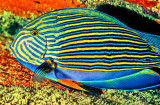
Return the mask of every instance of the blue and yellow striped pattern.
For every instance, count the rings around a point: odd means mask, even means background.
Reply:
[[[12,51],[14,56],[26,62],[30,62],[30,63],[39,65],[47,59],[53,59],[58,64],[57,68],[70,70],[87,71],[113,71],[128,70],[146,68],[158,66],[160,64],[159,59],[160,54],[154,51],[145,40],[139,37],[137,33],[120,25],[113,22],[102,19],[84,14],[74,13],[59,13],[55,11],[43,15],[34,20],[26,25],[18,34],[15,40],[11,46]],[[30,33],[34,30],[37,30],[38,34],[34,36]]]
[[[37,71],[44,75],[43,76],[52,80],[71,87],[76,89],[85,90],[85,89],[69,80],[77,81],[88,86],[99,88],[128,89],[128,90],[143,89],[147,89],[160,86],[160,77],[158,73],[152,70],[153,67],[159,67],[160,63],[160,47],[157,41],[159,41],[160,37],[156,36],[156,40],[152,39],[153,35],[149,36],[149,34],[143,34],[128,27],[113,17],[106,14],[100,12],[87,9],[63,9],[44,14],[30,22],[20,30],[10,47],[10,51],[12,55],[18,59],[21,63],[30,69],[35,72]],[[47,68],[44,64],[51,65],[48,70],[40,71]],[[54,68],[51,71],[50,68]]]

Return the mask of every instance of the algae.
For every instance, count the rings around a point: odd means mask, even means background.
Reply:
[[[24,25],[28,23],[31,19],[28,19],[24,17],[17,16],[9,12],[5,11],[2,11],[5,13],[1,14],[0,15],[0,31],[2,34],[3,32],[5,36],[11,36],[12,34],[12,36],[16,35],[16,34]],[[33,16],[32,20],[34,18]]]
[[[116,90],[109,89],[107,90],[103,90],[104,94],[97,96],[88,95],[80,92],[75,92],[73,91],[69,92],[69,90],[61,90],[51,86],[46,86],[40,87],[40,84],[29,87],[14,86],[8,87],[0,85],[0,104],[3,105],[5,104],[3,103],[8,103],[16,105],[27,105],[25,104],[35,105],[39,104],[40,105],[83,105],[118,105],[116,104],[128,105],[132,104],[133,105],[146,105],[150,104],[159,105],[160,103],[160,97],[156,94],[154,94],[150,93],[154,90],[142,91],[132,91],[132,92]],[[158,91],[159,93],[159,90],[155,90]]]

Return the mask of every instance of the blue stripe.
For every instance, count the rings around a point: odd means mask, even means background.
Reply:
[[[47,42],[55,42],[57,40],[47,40]],[[47,46],[48,46],[48,45],[47,44]],[[49,46],[50,46],[50,45],[49,44]]]
[[[42,52],[41,52],[30,45],[28,46],[37,53],[42,54]]]
[[[63,38],[69,36],[79,34],[83,34],[87,33],[85,34],[94,32],[97,33],[95,32],[99,33],[99,32],[103,33],[104,31],[104,35],[93,35],[88,37],[94,38],[91,36],[100,37],[104,37],[105,33],[108,32],[115,32],[115,34],[109,34],[105,36],[108,37],[108,36],[111,37],[112,36],[113,37],[117,37],[118,36],[118,38],[125,37],[123,38],[133,39],[134,41],[134,39],[138,41],[142,41],[145,42],[143,40],[129,36],[125,35],[127,36],[122,35],[117,35],[116,32],[119,33],[120,33],[124,34],[122,33],[126,34],[126,31],[118,30],[111,30],[99,29],[96,29],[92,30],[81,30],[68,33],[64,34],[58,36],[57,39]],[[86,37],[88,36],[83,36]],[[129,32],[128,34],[130,34]]]
[[[48,20],[52,19],[50,20],[58,18],[56,17],[58,16],[62,16],[71,15],[74,13],[70,14],[57,14],[49,13],[51,14],[46,14],[46,15],[39,17],[41,18],[38,17],[33,20],[30,22],[28,24],[35,20],[36,20],[36,21],[29,25],[26,25],[26,27],[30,27],[31,26],[36,24],[34,23],[36,23],[42,19],[43,18],[47,16],[53,15],[57,15],[57,16],[49,18],[48,18],[42,20]],[[55,21],[51,21],[54,23],[58,22],[58,21],[72,19],[82,17],[90,17],[86,15],[81,15],[79,16],[75,16],[62,18],[59,18]],[[34,27],[36,28],[41,24],[37,25]],[[35,19],[40,18],[37,20]],[[42,22],[45,23],[47,22]],[[100,20],[100,19],[99,18],[99,20]]]
[[[33,25],[42,19],[43,18],[47,16],[50,16],[50,15],[59,15],[59,16],[62,15],[63,16],[63,14],[53,14],[53,13],[48,13],[43,15],[43,16],[35,18],[36,18],[28,23],[27,23],[26,27],[28,27]],[[33,22],[32,24],[29,24],[30,23]],[[36,19],[39,18],[37,21]],[[36,20],[34,23],[33,21]],[[29,25],[28,24],[29,24]]]
[[[16,46],[24,39],[31,37],[30,35],[26,36],[25,36],[18,40],[17,41],[17,45]],[[25,41],[24,40],[24,42],[25,42]],[[16,47],[16,49],[17,49],[17,48]]]
[[[140,68],[147,67],[151,67],[155,66],[160,65],[160,62],[159,64],[149,65],[145,66],[147,65],[121,65],[117,66],[119,65],[108,66],[98,65],[92,66],[88,66],[84,65],[86,66],[82,65],[63,65],[59,63],[58,64],[59,66],[64,67],[74,68],[85,69],[89,70],[94,69],[106,69],[106,71],[112,69],[118,69],[116,70],[120,69],[131,68]]]
[[[34,42],[29,40],[27,42],[32,44],[36,47],[40,48],[42,51],[47,51],[44,49],[40,46],[35,43],[35,40]]]
[[[44,36],[47,38],[55,38],[55,35],[50,35],[48,36]],[[47,39],[47,41],[48,41],[48,40]]]
[[[95,28],[93,27],[100,27],[100,26],[102,27],[98,29],[94,29],[95,30],[113,30],[114,33],[114,30],[119,30],[123,32],[129,32],[127,31],[126,31],[122,29],[123,30],[119,29],[100,29],[103,28],[111,27],[115,27],[119,28],[119,25],[113,24],[84,24],[86,25],[82,25],[72,26],[61,29],[61,32],[64,31],[72,29],[75,29],[89,27],[90,28],[91,27]],[[88,30],[92,30],[92,29],[88,29]],[[121,28],[121,27],[120,26],[120,28]],[[84,29],[83,28],[83,30],[84,30]],[[74,32],[74,31],[73,30],[73,32]],[[130,33],[131,33],[131,32],[130,31]]]
[[[91,22],[96,21],[100,21],[100,19],[96,19],[98,18],[94,19],[82,19],[74,21],[70,20],[72,21],[68,21],[63,23],[57,24],[58,23],[58,20],[52,21],[44,22],[37,24],[37,27],[42,25],[45,24],[56,23],[56,25],[52,26],[54,27],[58,27],[63,26],[67,24],[71,24],[85,22],[89,22],[93,21]],[[107,22],[109,21],[105,21],[103,22]]]
[[[42,19],[42,21],[46,20],[57,19],[61,21],[62,20],[66,20],[78,18],[83,17],[92,17],[94,16],[83,15],[83,14],[75,16],[68,16],[71,15],[77,15],[75,13],[61,14],[56,14],[50,13],[52,14],[49,14],[41,17],[43,18],[48,16],[53,15],[52,17],[47,17],[49,18]],[[67,16],[69,17],[65,17],[57,18],[57,16]],[[54,17],[53,18],[54,15],[58,15]],[[95,16],[95,18],[96,18],[96,17]]]
[[[111,30],[113,29],[91,29],[85,30],[84,29],[77,31],[73,31],[69,33],[67,33],[67,37],[69,35],[79,34],[82,33],[86,33],[99,32],[115,32],[124,33],[128,33],[126,31],[115,29]],[[39,34],[45,35],[43,34],[50,33],[56,33],[63,32],[63,30],[60,30],[56,31],[48,31],[42,32]],[[64,35],[66,34],[62,34]],[[64,37],[66,36],[62,36]]]
[[[79,28],[90,27],[100,26],[107,27],[119,27],[119,25],[113,24],[97,23],[93,24],[88,24],[78,25],[67,27],[60,30],[62,31],[66,31],[67,30]],[[55,25],[53,26],[48,26],[41,28],[37,29],[40,30],[51,28],[55,28],[60,26]]]
[[[59,31],[47,31],[39,33],[41,35],[50,34],[50,33],[54,34],[55,33],[59,33]]]
[[[17,41],[17,45],[15,45],[13,45],[17,47],[15,47],[16,53],[20,56],[21,56],[17,49],[19,48],[17,48],[21,40],[27,38],[31,36],[26,36],[24,37],[20,38],[22,39],[16,40]],[[24,43],[25,45],[25,40]],[[13,43],[15,44],[15,42]],[[16,57],[17,59],[17,56]]]
[[[97,36],[99,35],[96,35],[92,36],[94,35],[90,36],[85,36],[77,37],[65,40],[55,44],[51,44],[47,46],[58,46],[62,44],[75,41],[82,40],[96,39],[98,40],[99,39],[111,38],[114,39],[114,38],[119,39],[127,39],[135,41],[144,42],[143,40],[139,39],[132,38],[127,36],[115,35],[110,35],[112,34],[108,35],[101,35]],[[59,38],[56,38],[57,41]]]
[[[155,53],[148,51],[135,51],[129,50],[131,51],[127,50],[117,51],[109,50],[111,51],[102,50],[100,51],[88,51],[78,52],[80,51],[74,52],[70,52],[57,54],[53,53],[46,53],[46,55],[61,56],[77,55],[112,55],[125,54],[129,54],[134,55],[132,54],[137,55],[147,55],[145,54],[151,55],[160,56],[160,54],[159,53]]]
[[[32,52],[31,53],[31,49],[30,51],[26,44],[26,42],[24,42],[24,45],[25,47],[32,56],[33,54],[33,57],[35,57],[39,59],[40,57],[36,55]],[[31,58],[31,55],[30,58],[31,60],[35,60],[35,58]],[[38,61],[36,61],[39,63],[42,63]]]
[[[21,33],[20,35],[16,36],[13,42],[12,47],[15,46],[15,42],[19,43],[20,40],[21,42],[21,39],[17,40],[17,39],[23,35],[27,34],[29,33]],[[26,38],[30,37],[30,35],[26,36],[28,37],[24,37]],[[23,36],[22,39],[24,38]],[[17,42],[17,41],[18,41],[19,42]]]
[[[45,47],[47,45],[45,44],[44,44],[40,41],[36,39],[38,38],[33,37],[35,41],[36,42]]]
[[[103,59],[97,58],[89,58],[91,59],[87,58],[89,59],[83,58],[77,58],[73,59],[75,58],[63,59],[57,59],[55,60],[66,62],[87,62],[91,63],[96,62],[103,62],[107,63],[120,62],[141,62],[145,61],[143,60],[147,58],[149,59],[154,59],[152,58],[148,58],[148,57],[144,58],[138,58],[140,59],[134,58],[130,58],[132,57],[128,58],[118,58],[110,59],[104,58],[106,59],[101,58]],[[150,62],[154,62],[152,61],[147,61]]]
[[[23,50],[22,45],[20,45],[21,49],[21,50],[24,54],[30,58],[30,56]],[[27,61],[28,61],[28,59],[24,59]]]
[[[35,36],[41,40],[41,41],[46,42],[46,40],[38,35],[39,36]]]
[[[118,44],[118,42],[116,43],[106,42],[108,43],[102,42],[104,43],[95,43],[81,44],[76,44],[70,45],[60,48],[52,49],[48,49],[48,51],[59,51],[73,48],[79,48],[84,47],[82,48],[87,47],[97,47],[110,46],[121,47],[125,47],[123,46],[128,47],[129,45],[129,47],[144,48],[148,48],[148,45],[140,45],[136,44],[124,43],[119,42]]]
[[[57,17],[51,17],[47,18],[41,20],[43,21],[48,20],[57,19]],[[46,17],[45,15],[44,17]]]
[[[56,20],[61,21],[66,20],[79,18],[83,17],[87,17],[88,19],[93,18],[91,19],[96,19],[96,17],[92,16],[83,15],[79,15],[77,16],[65,17],[59,18]],[[69,13],[69,15],[70,15],[70,14]],[[100,19],[99,18],[99,20],[100,20]]]
[[[18,58],[16,54],[17,53],[17,49],[16,52],[11,48],[11,51],[16,58]]]

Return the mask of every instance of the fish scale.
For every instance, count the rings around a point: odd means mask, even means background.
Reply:
[[[102,43],[102,46],[96,46],[97,48],[97,50],[104,49],[109,50],[109,46],[110,47],[114,46],[119,47],[117,43],[114,44],[116,45],[111,45],[103,48],[103,47],[106,43],[108,44],[107,40],[115,42],[117,40],[114,38],[113,40],[113,38],[109,40],[110,39],[105,39],[106,40],[105,44],[103,41],[104,39],[96,40],[99,39],[93,40],[95,38],[92,36],[96,35],[96,33],[100,32],[100,29],[102,29],[106,31],[106,29],[112,28],[110,29],[116,28],[114,27],[99,27],[99,26],[98,24],[96,28],[96,24],[94,24],[94,28],[92,25],[86,25],[86,27],[81,26],[83,24],[79,24],[81,25],[75,27],[74,26],[72,23],[73,26],[71,26],[67,29],[63,30],[61,27],[62,34],[63,37],[63,33],[68,33],[64,32],[62,32],[66,30],[68,31],[69,30],[69,33],[72,33],[72,35],[59,38],[55,38],[59,40],[55,40],[58,42],[60,42],[58,41],[62,39],[62,43],[60,44],[58,44],[60,46],[56,46],[59,48],[59,51],[64,52],[64,48],[65,48],[63,45],[63,40],[71,40],[67,37],[71,37],[70,36],[76,41],[71,41],[71,43],[70,44],[66,42],[65,41],[65,45],[67,44],[71,46],[76,46],[73,48],[76,48],[77,45],[78,47],[77,49],[78,49],[82,50],[87,49],[87,50],[90,48],[88,48],[89,43],[94,43],[92,44],[94,45],[98,44],[94,42],[97,42]],[[84,32],[84,37],[88,36],[86,35],[92,33],[91,31],[93,31],[90,29],[94,29],[95,34],[89,36],[92,37],[92,40],[80,40],[76,40],[77,36],[76,35],[78,34],[75,34],[75,37],[72,37],[75,32],[77,33],[77,30],[82,30],[86,30],[86,32]],[[55,44],[54,43],[52,48],[52,46],[48,47],[51,48],[47,50],[47,57],[51,57],[53,58],[51,54],[52,53],[56,53],[56,50],[57,50],[55,45],[56,44],[57,44],[56,42]],[[125,42],[129,42],[129,41],[133,42],[133,40],[126,40],[124,43],[123,39],[119,40],[116,42],[120,42],[120,41],[125,44]],[[84,44],[87,46],[84,46],[80,48],[79,48],[79,43],[81,44],[88,43],[88,44]],[[76,49],[75,50],[70,48],[69,48],[68,50],[72,52],[74,51],[72,50],[77,51]],[[111,32],[115,32],[114,34],[116,34],[116,29],[115,30],[111,30]],[[132,46],[131,47],[132,47],[136,44],[130,43]],[[99,23],[104,22],[100,20],[99,20],[98,19]],[[76,63],[72,62],[70,63],[73,65]],[[69,17],[69,19],[67,18],[65,18],[67,20],[68,20],[72,17]],[[140,41],[136,41],[137,43],[141,43]],[[90,49],[93,49],[95,48],[92,48],[92,45],[90,45],[91,47]],[[84,67],[83,63],[84,62],[79,62],[83,65]],[[136,38],[136,35],[132,34],[129,35],[134,35]],[[77,37],[79,38],[83,38],[82,35],[81,37]],[[106,35],[102,34],[100,35],[104,36]],[[124,29],[123,31],[127,30],[128,29]],[[70,30],[68,29],[72,29],[74,30]],[[98,63],[97,61],[97,65],[99,65]],[[117,27],[117,28],[122,29],[118,27]],[[115,50],[118,49],[117,47]],[[135,49],[134,47],[132,50]],[[74,31],[75,29],[76,29],[76,31]],[[83,34],[82,31],[81,34]],[[61,35],[61,34],[59,35],[60,37]],[[123,48],[125,48],[124,45]],[[83,61],[83,59],[80,60]],[[78,24],[77,22],[76,25]],[[80,28],[83,27],[82,29]],[[59,52],[58,52],[57,53],[61,53]],[[83,58],[82,55],[81,57]],[[89,16],[88,18],[90,18]],[[63,22],[64,20],[63,18]],[[118,30],[120,31],[122,30]],[[99,38],[101,38],[100,36]],[[86,39],[88,39],[87,37]],[[143,41],[142,39],[141,41]],[[147,44],[146,42],[145,44]],[[85,21],[86,23],[86,20]],[[130,47],[129,48],[131,49]],[[80,52],[79,50],[78,51]]]
[[[152,71],[151,72],[145,71],[154,67],[159,67],[160,63],[160,53],[155,50],[157,46],[153,47],[148,40],[144,35],[141,38],[141,33],[128,27],[116,19],[106,14],[99,12],[91,10],[85,9],[66,9],[62,10],[59,10],[45,14],[37,18],[29,23],[25,26],[21,30],[17,35],[14,41],[10,47],[10,50],[13,56],[17,58],[20,62],[32,70],[36,72],[45,77],[58,82],[64,85],[66,81],[60,79],[67,79],[79,82],[85,84],[84,88],[86,89],[88,85],[93,87],[102,88],[109,88],[108,84],[104,86],[101,84],[106,83],[110,84],[110,87],[115,86],[107,79],[117,79],[124,76],[131,75],[128,80],[133,77],[134,78],[139,75],[143,74],[147,77],[148,74],[152,74],[156,75],[154,78],[157,83],[157,73]],[[79,89],[84,91],[85,90],[74,84],[76,82],[72,83]],[[115,87],[119,88],[124,89],[116,84]],[[99,82],[99,86],[95,81],[104,80]],[[126,81],[122,79],[116,81]],[[135,87],[141,85],[137,83]],[[86,82],[91,80],[93,83]],[[78,73],[81,76],[77,76]],[[70,84],[65,84],[68,86]]]

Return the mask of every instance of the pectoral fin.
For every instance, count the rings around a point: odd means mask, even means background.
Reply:
[[[91,93],[97,95],[102,94],[102,90],[88,86],[85,85],[76,81],[74,81],[63,79],[58,79],[58,82],[65,87],[67,87],[71,89],[83,91],[89,93]]]
[[[45,78],[45,75],[55,69],[54,68],[53,66],[55,66],[55,63],[51,60],[49,59],[47,60],[39,66],[38,66],[34,72],[34,77],[33,75],[34,80],[39,82],[43,82]]]

